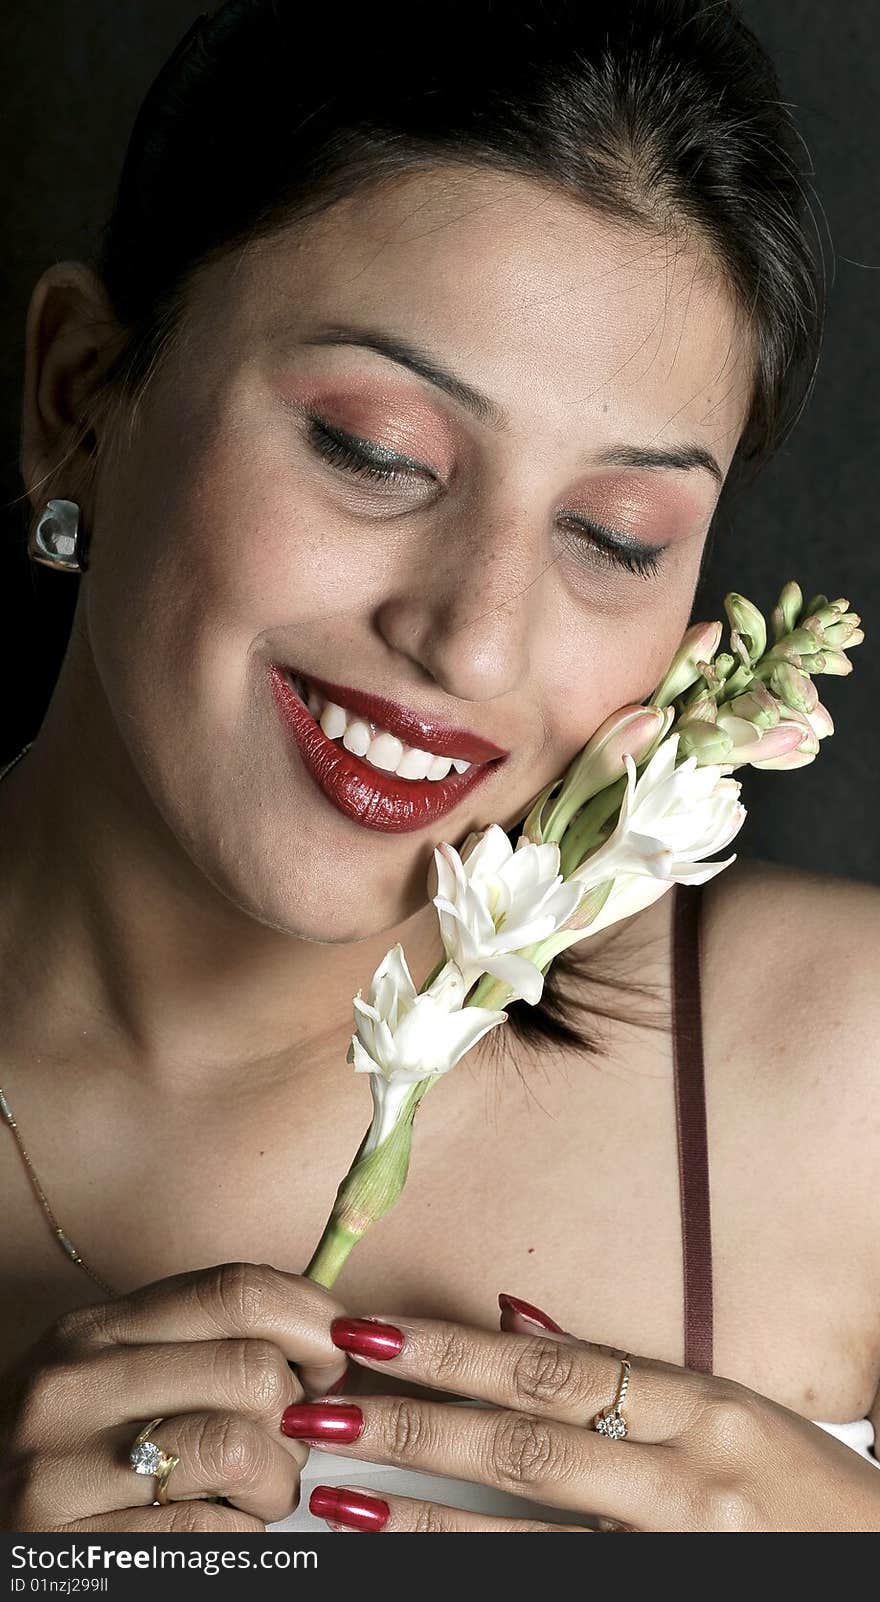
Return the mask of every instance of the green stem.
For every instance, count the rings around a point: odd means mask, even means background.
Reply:
[[[361,1237],[354,1235],[344,1229],[331,1217],[327,1224],[306,1271],[304,1276],[328,1289],[332,1288],[353,1248]]]
[[[619,808],[626,790],[627,780],[625,775],[589,802],[570,826],[560,846],[560,871],[565,879],[585,860],[592,845],[598,843],[599,831]]]

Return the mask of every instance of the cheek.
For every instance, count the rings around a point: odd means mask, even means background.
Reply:
[[[571,759],[610,714],[627,703],[645,702],[659,682],[688,625],[699,555],[696,551],[694,571],[690,574],[690,557],[681,581],[666,586],[658,581],[651,600],[647,599],[647,584],[639,605],[571,614],[558,634],[558,643],[545,673],[545,721],[550,739],[563,764]]]

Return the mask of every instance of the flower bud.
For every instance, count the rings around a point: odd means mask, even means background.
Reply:
[[[722,728],[699,719],[691,723],[688,718],[676,724],[675,730],[679,735],[679,751],[685,759],[692,755],[696,757],[697,765],[701,767],[724,762],[732,750],[733,742],[731,735]]]
[[[687,699],[684,704],[681,721],[688,720],[703,721],[712,723],[716,721],[718,706],[714,695],[709,689],[693,692],[693,699]]]
[[[839,598],[830,603],[831,607],[842,614],[848,612],[850,605],[848,598]]]
[[[853,643],[853,636],[858,633],[863,635],[859,627],[861,619],[858,614],[852,613],[841,614],[838,621],[827,625],[824,629],[824,644],[834,648],[840,648]]]
[[[827,709],[820,701],[812,711],[806,714],[808,720],[813,731],[820,740],[834,734],[834,724],[831,716]]]
[[[689,688],[702,674],[698,661],[710,662],[716,653],[724,628],[720,621],[697,623],[687,630],[660,684],[650,698],[650,704],[663,709]]]
[[[823,664],[821,669],[814,670],[837,676],[845,676],[853,672],[853,664],[842,651],[832,650],[823,651]]]
[[[830,604],[827,596],[820,594],[814,595],[804,609],[803,616],[807,617],[828,608]]]
[[[773,727],[779,722],[780,714],[777,702],[764,684],[759,681],[754,681],[751,688],[724,704],[725,708],[736,717],[744,719],[752,724],[760,731]]]
[[[780,662],[774,667],[770,680],[770,691],[786,706],[805,713],[813,710],[818,702],[818,693],[809,675],[787,662]]]
[[[800,748],[806,731],[796,723],[783,720],[773,727],[760,734],[756,733],[752,725],[732,718],[725,726],[735,737],[729,760],[736,767],[747,764],[757,765],[771,759],[782,758],[790,752]]]
[[[763,655],[767,644],[767,630],[764,617],[757,607],[745,597],[735,592],[729,592],[723,601],[731,627],[731,640],[734,650],[738,650],[740,639],[747,649],[747,656],[743,659],[748,663],[754,663]]]
[[[765,760],[752,759],[751,766],[760,769],[783,771],[791,771],[810,764],[815,760],[815,753],[806,753],[795,749],[783,755]]]
[[[794,581],[790,581],[781,590],[777,604],[782,614],[785,632],[790,632],[796,627],[803,603],[803,595],[800,586]]]
[[[542,843],[559,841],[573,816],[585,803],[625,775],[624,753],[628,753],[638,766],[665,734],[674,717],[674,710],[653,705],[629,704],[612,713],[600,726],[564,774],[558,796],[549,804],[541,821]]]

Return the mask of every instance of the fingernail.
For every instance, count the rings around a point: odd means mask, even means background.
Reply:
[[[502,1312],[508,1310],[523,1319],[546,1331],[557,1333],[564,1333],[561,1326],[540,1309],[520,1299],[506,1293],[501,1293],[497,1299]]]
[[[374,1320],[351,1318],[337,1318],[331,1324],[330,1331],[332,1340],[337,1347],[354,1355],[382,1361],[389,1360],[399,1355],[404,1345],[404,1334],[394,1326]]]
[[[331,1386],[327,1390],[325,1394],[330,1395],[338,1394],[346,1390],[350,1379],[351,1369],[351,1365],[347,1364],[345,1370],[337,1381]]]
[[[293,1404],[284,1410],[281,1422],[281,1430],[285,1435],[298,1439],[310,1439],[350,1444],[359,1438],[364,1426],[364,1418],[360,1408],[351,1404],[326,1404],[322,1402]]]
[[[390,1516],[390,1507],[383,1499],[340,1487],[319,1485],[313,1489],[309,1501],[309,1510],[313,1515],[361,1531],[380,1531],[385,1527]]]

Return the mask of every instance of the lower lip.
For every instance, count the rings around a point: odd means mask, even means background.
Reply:
[[[269,669],[271,689],[282,720],[295,741],[306,767],[318,787],[339,811],[363,827],[383,832],[404,833],[424,828],[450,811],[474,791],[505,758],[473,765],[468,771],[439,780],[408,780],[378,770],[340,745],[328,739],[290,683],[285,671],[274,662]]]

